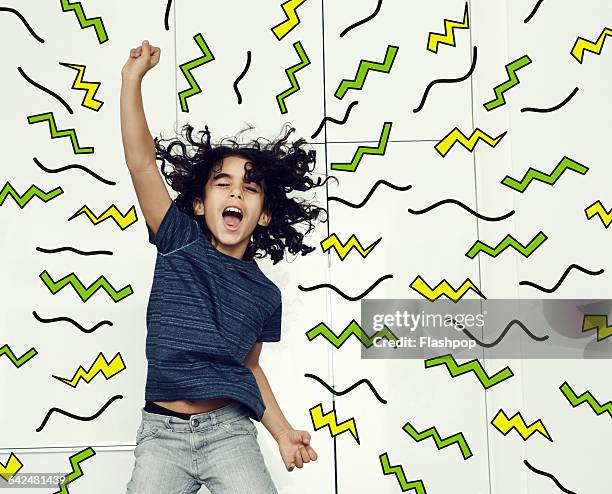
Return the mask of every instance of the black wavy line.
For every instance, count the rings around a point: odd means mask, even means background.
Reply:
[[[394,277],[390,274],[389,274],[381,277],[377,280],[367,289],[359,295],[354,297],[350,297],[333,285],[325,283],[308,287],[303,287],[302,285],[298,285],[298,288],[303,291],[310,291],[326,287],[331,289],[347,300],[351,301],[355,301],[360,299],[364,297],[372,290],[382,281],[385,279]]]
[[[472,63],[470,68],[467,73],[463,76],[458,78],[436,79],[430,82],[426,88],[421,101],[418,107],[412,110],[415,113],[421,111],[424,105],[427,98],[428,94],[431,89],[435,84],[444,83],[458,83],[463,81],[469,78],[475,70],[477,58],[477,46],[473,46],[473,52]]]
[[[112,322],[108,320],[104,320],[99,322],[94,326],[90,329],[85,329],[83,326],[73,319],[66,317],[62,316],[54,318],[49,318],[47,319],[43,318],[36,313],[36,311],[31,312],[39,322],[45,323],[49,323],[61,321],[65,321],[70,323],[74,325],[81,331],[88,334],[93,332],[103,325],[106,324],[110,326],[114,326]]]
[[[412,188],[412,184],[404,187],[395,185],[385,180],[381,179],[380,178],[370,190],[363,201],[358,204],[352,203],[341,198],[336,196],[328,196],[328,202],[335,201],[339,202],[349,207],[356,208],[361,208],[369,199],[379,185],[384,184],[391,188],[395,190],[404,191]]]
[[[76,415],[56,407],[51,408],[47,413],[43,421],[36,431],[39,432],[43,429],[51,415],[54,411],[62,414],[74,419],[82,421],[89,421],[93,420],[99,416],[111,403],[117,399],[121,399],[124,397],[121,395],[115,395],[107,401],[105,405],[97,412],[93,415],[89,417],[85,417]]]
[[[535,14],[539,8],[543,1],[544,0],[538,0],[535,6],[530,14],[524,19],[524,23],[526,23],[530,21],[531,19]]]
[[[247,60],[246,65],[242,72],[235,81],[234,80],[233,86],[238,98],[238,104],[241,104],[242,100],[242,97],[240,92],[239,91],[237,86],[240,81],[244,76],[248,70],[250,66],[251,62],[251,52],[249,49],[247,52]]]
[[[112,251],[99,250],[97,251],[82,251],[78,249],[71,247],[67,246],[65,247],[61,247],[53,249],[47,249],[40,247],[36,247],[36,250],[45,253],[55,253],[65,251],[71,251],[77,254],[86,256],[95,255],[113,255]]]
[[[18,65],[18,70],[21,75],[31,84],[54,97],[61,102],[71,115],[74,113],[70,106],[58,95],[49,89],[36,82],[26,75],[22,68]]]
[[[560,103],[552,107],[548,108],[542,108],[526,107],[519,110],[522,112],[528,112],[547,113],[555,111],[559,109],[568,103],[575,95],[578,92],[579,88],[575,87],[573,91]]]
[[[164,19],[164,23],[166,31],[169,31],[169,15],[172,3],[172,0],[168,0],[167,2]]]
[[[595,275],[599,275],[605,272],[603,268],[597,271],[591,271],[576,264],[571,264],[565,271],[559,280],[552,288],[548,289],[541,286],[535,283],[528,281],[520,281],[518,285],[528,285],[545,292],[551,293],[557,290],[567,276],[573,267],[581,271],[586,274]]]
[[[375,396],[381,403],[385,404],[388,402],[382,398],[368,379],[362,379],[354,383],[354,384],[342,391],[337,391],[335,390],[319,377],[313,374],[307,373],[303,376],[308,377],[316,380],[326,388],[330,392],[337,396],[343,395],[351,391],[358,386],[363,383],[367,384],[372,392]]]
[[[25,18],[20,12],[15,9],[8,7],[0,7],[0,11],[4,11],[11,12],[18,16],[24,24],[32,36],[38,41],[42,43],[46,42],[36,34],[29,24]]]
[[[537,341],[544,341],[550,337],[546,335],[539,337],[532,333],[521,321],[515,319],[510,321],[497,339],[491,343],[484,343],[479,340],[474,336],[466,329],[462,330],[469,338],[476,342],[479,346],[483,347],[490,348],[498,344],[505,336],[509,331],[511,327],[515,324],[522,328],[524,332],[534,340]]]
[[[575,492],[567,489],[559,482],[555,476],[550,473],[534,468],[526,459],[522,462],[531,470],[536,473],[544,476],[550,478],[561,491],[567,494],[576,494]]]
[[[413,214],[422,214],[426,213],[439,206],[446,203],[452,203],[457,205],[461,207],[465,210],[469,212],[473,215],[481,219],[489,221],[500,221],[506,219],[514,214],[515,214],[515,209],[501,216],[497,217],[491,217],[485,216],[471,209],[471,208],[459,201],[454,199],[446,199],[438,202],[428,207],[421,210],[415,210],[409,207],[408,211]]]
[[[316,131],[311,137],[312,140],[319,134],[322,129],[324,125],[325,121],[330,121],[337,124],[342,125],[346,123],[351,110],[354,106],[358,104],[358,101],[353,101],[348,107],[345,113],[343,120],[339,120],[332,117],[324,117],[318,127]]]
[[[46,168],[45,166],[41,164],[39,160],[34,156],[33,160],[38,166],[46,172],[51,173],[58,173],[69,169],[74,168],[80,169],[88,173],[100,181],[109,185],[116,185],[116,182],[111,181],[103,178],[94,172],[83,166],[78,164],[69,165],[55,169]]]
[[[379,0],[376,8],[374,12],[369,16],[351,25],[341,32],[340,37],[342,38],[348,31],[373,19],[379,12],[382,4],[382,0]]]

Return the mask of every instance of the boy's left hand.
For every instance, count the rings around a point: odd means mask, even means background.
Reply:
[[[292,429],[281,434],[277,440],[281,456],[288,471],[292,471],[295,467],[302,468],[303,464],[317,459],[317,454],[310,445],[310,435],[307,431]]]

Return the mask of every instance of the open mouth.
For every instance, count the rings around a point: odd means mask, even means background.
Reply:
[[[227,229],[231,231],[236,231],[239,227],[243,217],[243,213],[239,208],[233,207],[227,207],[222,213],[224,223]]]

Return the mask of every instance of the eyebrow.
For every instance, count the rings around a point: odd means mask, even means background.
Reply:
[[[225,178],[227,178],[231,180],[233,177],[229,174],[225,172],[220,172],[212,178],[212,182]],[[255,185],[260,186],[257,182],[251,181],[253,182],[245,182],[243,179],[243,183],[249,183]]]

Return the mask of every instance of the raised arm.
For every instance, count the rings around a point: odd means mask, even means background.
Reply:
[[[141,85],[144,75],[160,61],[161,49],[152,46],[145,40],[141,46],[130,50],[130,55],[121,72],[122,80],[120,103],[121,128],[125,159],[145,221],[151,230],[156,233],[164,216],[168,210],[172,201],[156,163],[156,159],[154,142],[147,124],[143,106]]]

